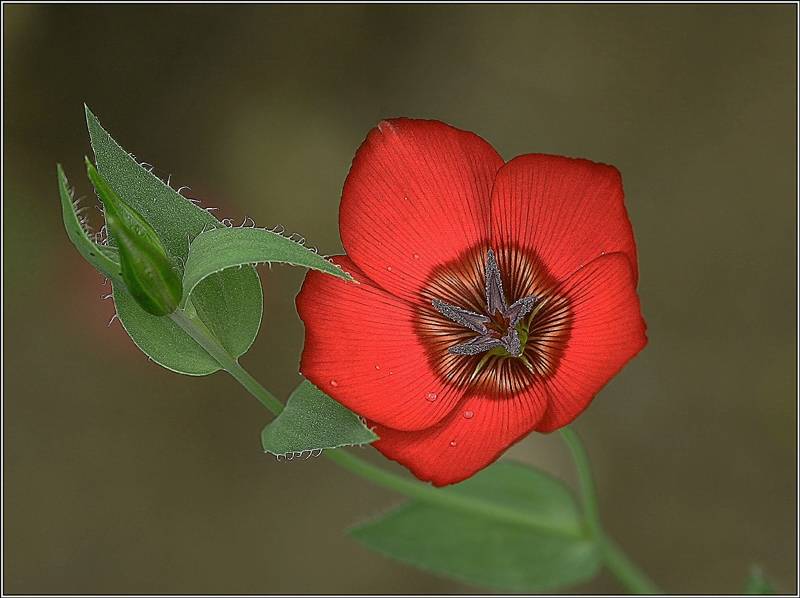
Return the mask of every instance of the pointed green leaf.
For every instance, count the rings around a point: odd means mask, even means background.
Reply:
[[[550,532],[477,514],[414,500],[404,504],[372,521],[352,527],[348,533],[360,543],[387,556],[442,576],[468,583],[509,592],[540,592],[558,589],[590,579],[597,573],[601,564],[599,552],[594,541],[573,533],[581,528],[581,516],[572,493],[558,481],[543,472],[512,462],[499,462],[461,483],[441,490],[482,499],[505,507],[522,508],[547,515],[563,525],[566,533]]]
[[[69,190],[66,176],[60,164],[57,167],[57,173],[64,225],[70,239],[84,258],[105,276],[113,282],[122,283],[122,273],[116,248],[96,244],[88,236],[78,216],[76,205],[73,201]]]
[[[262,445],[265,451],[280,456],[284,456],[354,445],[368,444],[379,438],[366,427],[359,417],[321,391],[309,381],[303,381],[290,396],[284,409],[278,417],[265,427],[262,433]]]
[[[192,242],[186,263],[183,282],[184,301],[188,298],[197,284],[211,274],[231,267],[255,263],[276,262],[302,266],[322,271],[349,280],[354,280],[334,264],[300,244],[269,230],[254,228],[235,227],[209,230],[198,235]]]
[[[181,195],[137,162],[135,158],[118,145],[86,106],[86,118],[97,170],[125,203],[133,208],[150,224],[164,243],[167,253],[171,256],[179,256],[184,262],[188,254],[189,241],[205,229],[224,227],[210,212],[199,207]]]
[[[224,226],[207,211],[193,204],[143,167],[111,138],[87,107],[86,116],[98,171],[122,200],[142,216],[156,232],[170,257],[185,262],[188,255],[190,242],[203,231]],[[206,278],[196,286],[187,311],[189,315],[199,317],[232,356],[239,357],[250,347],[259,329],[263,307],[261,284],[255,269],[249,266],[224,270]],[[160,365],[177,372],[193,375],[205,375],[218,370],[220,365],[168,318],[151,315],[140,308],[119,282],[112,279],[115,304],[121,323],[139,348]]]
[[[753,595],[756,594],[775,594],[777,593],[773,585],[760,568],[756,566],[751,569],[750,574],[743,590],[743,594]]]

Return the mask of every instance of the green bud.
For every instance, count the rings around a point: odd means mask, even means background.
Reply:
[[[122,201],[91,163],[86,159],[88,175],[103,202],[107,230],[117,243],[123,280],[128,291],[142,308],[149,313],[159,316],[167,315],[175,311],[182,297],[182,282],[169,259],[162,241],[144,218],[130,206]]]

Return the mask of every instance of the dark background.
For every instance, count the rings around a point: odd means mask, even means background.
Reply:
[[[5,593],[447,593],[482,591],[398,565],[362,549],[342,533],[348,525],[379,513],[401,499],[319,458],[280,464],[260,450],[259,433],[270,416],[224,372],[200,379],[179,376],[148,362],[114,322],[102,280],[71,246],[61,224],[54,165],[61,161],[77,193],[93,201],[82,160],[90,152],[82,108],[85,101],[121,145],[224,216],[299,232],[326,254],[341,252],[336,221],[341,189],[356,148],[382,117],[436,118],[485,137],[506,160],[525,152],[555,153],[609,163],[621,170],[640,255],[640,293],[651,342],[574,425],[590,449],[607,530],[667,592],[739,592],[751,565],[760,564],[782,592],[797,592],[796,313],[796,5],[3,5],[4,126],[4,588]],[[304,331],[292,304],[305,272],[298,268],[261,268],[265,291],[264,328],[242,363],[274,393],[284,398],[295,386]],[[560,437],[532,435],[508,453],[575,483],[572,467]],[[613,579],[604,574],[572,592],[619,592]]]

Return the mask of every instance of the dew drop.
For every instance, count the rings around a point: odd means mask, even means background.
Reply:
[[[407,201],[408,201],[409,197],[408,199],[408,196],[404,196],[404,200]]]
[[[387,266],[387,270],[391,272],[392,271],[392,267],[391,266]]]
[[[453,447],[457,446],[457,442],[454,440],[452,442],[451,440],[449,444],[452,448]]]
[[[435,393],[428,393],[426,397],[426,400],[430,402],[431,402],[435,401],[438,397],[439,396]]]
[[[466,411],[463,413],[463,417],[467,419],[469,419],[473,418],[474,414],[472,411]]]
[[[338,386],[338,384],[336,380],[331,380],[330,382],[331,386],[336,387]]]
[[[601,255],[605,255],[605,253],[607,252],[603,251],[602,250]]]
[[[379,365],[375,365],[375,369],[378,370],[380,370],[381,369]]]
[[[388,373],[391,375],[393,375],[393,372],[391,371]]]
[[[419,255],[417,254],[413,254],[413,258],[416,260],[417,259],[419,259]]]

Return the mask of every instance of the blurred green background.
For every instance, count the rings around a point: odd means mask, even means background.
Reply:
[[[336,218],[341,189],[357,146],[382,117],[436,118],[483,136],[506,160],[525,152],[555,153],[613,164],[621,170],[640,254],[642,306],[649,329],[650,345],[609,385],[576,424],[593,458],[604,518],[611,534],[668,593],[727,593],[741,590],[751,565],[760,564],[782,592],[797,593],[797,468],[796,5],[23,5],[3,4],[4,200],[4,593],[457,593],[482,591],[384,560],[347,539],[342,530],[399,502],[399,497],[364,482],[322,458],[280,463],[260,450],[259,432],[270,418],[260,404],[223,373],[197,379],[175,375],[146,360],[114,321],[101,279],[71,246],[61,224],[54,165],[61,161],[78,195],[94,201],[82,161],[90,152],[83,114],[85,101],[121,145],[207,206],[220,206],[219,215],[299,232],[327,255],[341,252]],[[265,297],[264,328],[243,364],[275,394],[285,397],[295,386],[304,330],[292,303],[305,272],[287,267],[261,268]],[[566,448],[558,435],[530,436],[508,453],[575,483]],[[616,592],[621,588],[603,574],[572,592]]]

